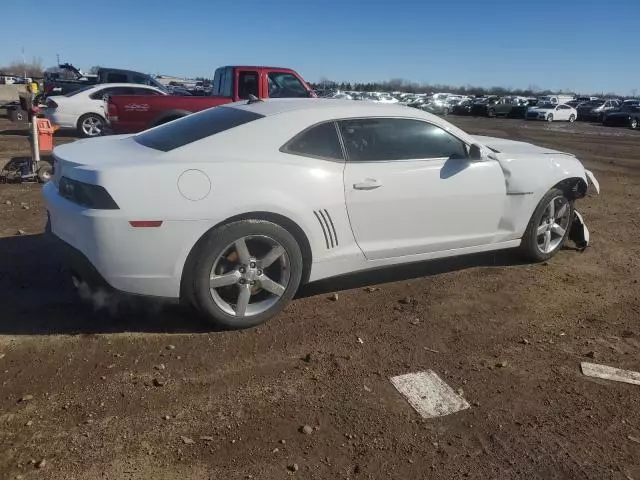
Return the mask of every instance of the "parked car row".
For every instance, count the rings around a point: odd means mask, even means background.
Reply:
[[[506,96],[490,96],[474,97],[447,93],[417,94],[397,92],[386,93],[381,92],[325,91],[321,96],[328,98],[356,100],[368,100],[380,103],[397,103],[410,106],[431,113],[446,115],[450,114],[495,117],[500,116],[533,120],[573,122],[579,120],[600,122],[606,125],[626,126],[633,129],[638,129],[637,107],[640,100],[603,99],[591,96],[551,95],[536,97]]]

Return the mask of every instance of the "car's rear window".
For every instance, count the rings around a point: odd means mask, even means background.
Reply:
[[[158,127],[141,133],[135,136],[134,140],[142,146],[166,152],[183,146],[213,135],[259,119],[265,116],[250,111],[229,107],[216,107],[198,113],[192,114]]]

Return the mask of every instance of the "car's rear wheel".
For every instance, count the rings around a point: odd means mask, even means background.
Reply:
[[[494,109],[489,109],[488,112],[488,117],[492,118],[496,116],[496,113]]]
[[[87,113],[79,118],[77,128],[79,136],[86,138],[90,138],[97,137],[103,135],[105,126],[105,120],[99,115],[91,113]]]
[[[639,124],[638,118],[636,117],[635,117],[630,120],[630,124],[629,125],[632,130],[634,130],[638,128]]]
[[[569,122],[572,123],[574,123],[576,119],[575,115],[573,114],[571,114],[569,118]]]
[[[562,190],[555,188],[549,191],[538,204],[523,236],[520,248],[521,253],[525,258],[535,261],[543,261],[550,258],[561,249],[567,239],[573,218],[573,202],[567,198]]]
[[[553,122],[554,119],[553,114],[549,114],[547,117],[547,122]]]
[[[211,321],[219,326],[230,329],[247,328],[264,322],[276,315],[294,296],[302,279],[303,261],[301,250],[294,236],[280,225],[265,220],[242,220],[219,227],[210,232],[199,248],[191,278],[187,279],[187,288],[191,288],[193,292],[187,292],[194,300],[199,311]]]

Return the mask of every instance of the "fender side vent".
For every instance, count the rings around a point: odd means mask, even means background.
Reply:
[[[314,211],[314,214],[318,221],[322,230],[325,240],[326,248],[330,249],[338,246],[338,242],[336,230],[331,217],[326,209]]]

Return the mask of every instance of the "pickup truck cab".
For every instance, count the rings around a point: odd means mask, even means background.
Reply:
[[[198,111],[232,102],[248,99],[252,96],[259,98],[296,98],[316,96],[307,83],[293,70],[284,68],[248,66],[227,66],[216,69],[210,96],[137,96],[123,95],[109,96],[105,98],[105,109],[110,130],[115,134],[135,133],[185,116]]]

